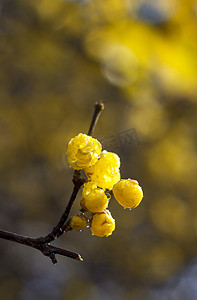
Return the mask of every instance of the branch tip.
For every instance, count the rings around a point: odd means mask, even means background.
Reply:
[[[89,135],[91,136],[93,133],[99,118],[102,111],[103,109],[104,111],[104,104],[101,100],[100,102],[95,103],[95,108],[93,116],[90,127],[88,132],[88,136]]]
[[[77,259],[77,260],[82,261],[83,261],[83,258],[79,255]]]
[[[101,101],[95,103],[95,108],[101,111],[104,110],[105,107],[103,102]]]

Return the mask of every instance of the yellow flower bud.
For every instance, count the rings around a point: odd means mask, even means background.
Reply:
[[[88,182],[87,182],[84,184],[82,193],[82,197],[84,197],[90,193],[90,191],[91,191],[97,188],[97,186],[95,182],[91,181],[90,181]]]
[[[107,196],[105,194],[103,189],[99,188],[90,189],[89,192],[87,188],[88,187],[84,187],[85,191],[83,191],[82,196],[81,202],[81,206],[89,211],[94,213],[102,211],[107,208],[109,200]]]
[[[134,208],[138,206],[142,200],[143,196],[143,193],[142,188],[141,188],[136,180],[126,179],[122,179],[114,185],[113,189],[113,193],[116,200],[125,208]]]
[[[90,225],[92,233],[97,236],[102,237],[106,236],[107,238],[110,234],[111,235],[115,228],[115,221],[108,210],[104,210],[104,211],[97,213],[93,214]]]
[[[111,190],[112,189],[114,184],[118,182],[120,179],[120,173],[119,169],[120,165],[120,159],[118,155],[114,153],[105,151],[103,151],[98,161],[91,167],[85,169],[85,172],[88,178],[96,183],[98,187]]]
[[[91,166],[95,164],[101,152],[101,145],[99,141],[85,134],[79,133],[79,134],[70,140],[67,146],[66,154],[69,163],[72,168],[78,170],[86,168]]]
[[[86,216],[81,212],[77,212],[74,216],[73,215],[70,221],[70,224],[71,228],[78,231],[82,230],[88,226],[86,225],[88,225]]]

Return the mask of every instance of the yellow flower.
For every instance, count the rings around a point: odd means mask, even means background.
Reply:
[[[107,189],[111,190],[112,189],[114,184],[118,182],[120,179],[120,173],[119,169],[120,165],[120,159],[118,155],[114,153],[105,151],[103,151],[98,161],[91,167],[85,169],[85,172],[88,178],[97,184],[97,186],[103,188],[104,190]]]
[[[94,182],[89,182],[84,185],[84,186],[82,194],[82,198],[80,203],[83,208],[89,211],[94,213],[102,211],[107,208],[109,200],[107,196],[105,194],[103,189],[97,187]]]
[[[92,137],[85,134],[79,133],[79,134],[70,140],[67,146],[66,154],[69,163],[72,168],[78,170],[86,168],[94,165],[98,159],[99,156],[102,148],[100,142]]]
[[[87,225],[87,219],[85,215],[81,212],[77,212],[74,216],[73,215],[70,221],[70,224],[71,228],[78,231],[82,230],[87,227],[88,223]]]
[[[143,196],[143,193],[142,188],[141,188],[136,180],[126,179],[122,179],[114,185],[113,189],[113,193],[116,200],[125,208],[134,208],[138,206],[142,200]]]
[[[104,211],[97,213],[93,214],[91,221],[91,225],[90,225],[92,233],[97,236],[102,237],[106,236],[107,238],[110,234],[111,235],[115,228],[115,221],[108,210],[104,210]]]

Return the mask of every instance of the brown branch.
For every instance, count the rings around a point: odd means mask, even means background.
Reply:
[[[50,242],[54,240],[70,229],[69,223],[68,219],[70,211],[78,193],[81,187],[85,183],[85,179],[81,177],[80,171],[75,170],[73,177],[73,181],[74,187],[69,201],[64,212],[63,213],[59,221],[55,227],[53,227],[52,231],[44,237],[34,238],[29,237],[2,230],[0,230],[0,238],[4,239],[32,247],[39,250],[46,256],[50,257],[53,263],[56,264],[57,262],[55,255],[57,254],[65,256],[82,261],[83,260],[79,254],[75,252],[65,249],[60,248],[50,245]],[[92,135],[101,113],[104,108],[104,104],[101,102],[95,104],[95,109],[94,113],[88,133],[88,135]]]
[[[73,180],[74,186],[72,194],[65,210],[60,219],[58,223],[48,235],[44,237],[45,241],[45,242],[49,243],[54,240],[58,237],[62,235],[66,230],[63,228],[68,218],[70,211],[78,193],[82,185],[84,184],[85,180],[86,179],[81,178],[80,175],[80,171],[75,171],[73,176]]]
[[[52,241],[60,236],[69,229],[70,229],[68,223],[67,224],[68,217],[74,201],[81,187],[85,182],[85,179],[81,178],[80,175],[80,171],[75,171],[73,177],[74,188],[71,197],[65,210],[60,220],[57,225],[53,228],[52,232],[48,234],[45,238],[46,242],[48,242],[48,243]],[[101,113],[104,109],[104,105],[101,101],[97,103],[95,103],[95,108],[93,116],[88,133],[88,135],[92,135],[97,123]]]
[[[83,260],[79,254],[75,252],[57,247],[51,245],[46,242],[44,238],[31,238],[26,236],[15,234],[15,233],[2,230],[0,230],[0,238],[19,243],[39,250],[43,253],[43,255],[50,257],[53,263],[56,264],[57,262],[56,257],[55,259],[55,254],[59,254],[65,256],[82,261]]]
[[[75,259],[79,260],[83,260],[79,254],[65,249],[63,249],[50,245],[50,242],[54,240],[61,235],[67,230],[62,228],[63,227],[67,219],[68,219],[69,213],[78,193],[85,180],[84,179],[80,177],[80,172],[75,170],[73,178],[74,188],[67,206],[58,223],[49,234],[44,237],[35,238],[31,238],[26,236],[20,235],[10,232],[2,230],[0,230],[0,238],[2,238],[8,240],[28,246],[32,247],[39,250],[46,256],[50,257],[53,263],[57,263],[57,261],[54,254],[58,254],[66,256]]]
[[[93,133],[99,118],[102,111],[103,109],[104,111],[104,103],[101,101],[95,104],[95,109],[92,120],[88,133],[88,135],[92,135]]]

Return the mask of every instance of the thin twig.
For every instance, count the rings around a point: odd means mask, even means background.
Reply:
[[[73,177],[73,181],[74,187],[69,201],[64,212],[63,213],[59,221],[55,227],[53,227],[52,231],[44,237],[34,238],[26,236],[16,234],[16,233],[0,230],[0,238],[4,239],[25,245],[39,250],[46,256],[50,257],[50,258],[55,265],[57,262],[55,255],[57,254],[65,256],[82,261],[83,260],[79,254],[75,252],[65,249],[60,248],[50,245],[50,242],[54,240],[70,229],[69,223],[68,219],[70,211],[78,193],[81,187],[85,183],[85,179],[81,177],[80,171],[75,171]],[[95,104],[95,109],[91,124],[87,135],[92,135],[101,113],[104,108],[104,104],[101,102]]]
[[[99,118],[102,111],[103,109],[104,111],[104,103],[101,101],[95,104],[95,109],[92,120],[88,133],[88,135],[92,135],[93,133]]]
[[[48,234],[45,238],[48,243],[57,238],[63,234],[67,231],[71,229],[69,226],[68,222],[67,222],[70,211],[74,201],[81,187],[84,183],[86,179],[81,178],[80,175],[80,171],[75,171],[73,177],[74,188],[71,197],[65,210],[60,220],[57,225],[53,228],[52,232]],[[88,133],[88,135],[92,135],[97,123],[101,113],[104,109],[104,105],[101,101],[97,103],[95,103],[95,108],[93,116]]]
[[[79,254],[75,252],[57,247],[51,245],[47,243],[46,242],[44,238],[33,238],[25,236],[2,230],[0,230],[0,238],[6,239],[7,240],[16,242],[39,250],[45,255],[51,258],[53,263],[57,263],[57,261],[54,254],[58,254],[82,261],[83,260]]]
[[[1,238],[12,241],[29,246],[35,248],[39,249],[38,248],[38,242],[37,244],[36,239],[21,235],[15,234],[15,233],[2,230],[0,230],[0,238]]]
[[[45,242],[49,243],[58,237],[62,235],[65,231],[64,229],[63,231],[63,227],[68,218],[70,211],[78,193],[82,185],[83,185],[85,181],[86,180],[80,177],[80,173],[79,171],[75,171],[74,173],[73,180],[74,186],[73,191],[67,206],[58,223],[48,235],[44,237],[45,241]]]

